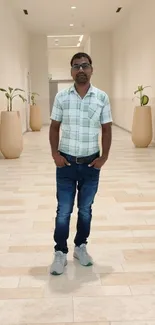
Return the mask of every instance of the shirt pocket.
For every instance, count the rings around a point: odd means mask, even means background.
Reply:
[[[91,125],[89,126],[100,127],[101,123],[100,122],[101,109],[100,105],[96,104],[94,105],[90,105],[88,111],[88,116],[90,124]]]

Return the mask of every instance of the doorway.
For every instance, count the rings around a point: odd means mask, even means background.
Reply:
[[[24,113],[24,124],[23,131],[26,132],[24,131],[29,131],[30,129],[29,124],[30,108],[30,100],[31,84],[31,80],[29,71],[28,71],[26,67],[25,72],[25,93],[27,101],[25,102]]]
[[[53,105],[55,97],[58,91],[58,82],[56,81],[50,81],[49,84],[49,92],[50,108],[50,116],[51,114]]]
[[[49,91],[50,107],[50,116],[51,114],[54,102],[55,97],[58,92],[66,88],[68,88],[72,86],[73,85],[73,81],[71,80],[50,80],[49,83]]]

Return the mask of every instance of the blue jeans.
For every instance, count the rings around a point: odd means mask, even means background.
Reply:
[[[68,253],[67,240],[69,236],[70,220],[71,214],[73,210],[74,202],[77,189],[78,191],[78,210],[77,231],[74,242],[76,246],[80,246],[82,244],[87,244],[87,238],[89,237],[91,224],[92,214],[92,205],[94,201],[95,194],[97,193],[98,187],[100,170],[96,169],[93,167],[87,167],[90,162],[86,164],[78,164],[72,161],[72,156],[64,154],[63,155],[71,164],[71,166],[66,166],[61,168],[57,168],[56,176],[57,186],[57,197],[58,203],[56,220],[54,236],[54,241],[56,242],[55,251],[61,251],[66,254]],[[98,157],[99,157],[99,153],[97,153],[93,160]]]

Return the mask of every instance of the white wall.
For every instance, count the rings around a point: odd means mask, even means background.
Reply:
[[[30,38],[30,63],[31,85],[31,91],[39,93],[39,97],[35,98],[37,99],[37,103],[40,107],[42,112],[42,116],[43,124],[49,124],[50,120],[49,96],[49,90],[48,69],[48,57],[47,40],[46,36],[31,35]]]
[[[73,86],[73,81],[69,81],[71,82],[62,82],[58,83],[58,92],[64,89],[71,88],[69,87]]]
[[[75,53],[83,51],[83,48],[63,48],[58,49],[49,49],[48,52],[48,72],[51,77],[52,75],[52,79],[55,80],[69,80],[71,79],[70,68],[70,61],[73,56]]]
[[[28,36],[22,27],[16,19],[13,12],[10,7],[5,0],[1,0],[0,5],[0,88],[6,88],[9,86],[14,88],[16,87],[26,89],[27,85],[26,86],[27,80],[26,75],[29,69],[28,46]],[[15,99],[13,105],[14,110],[19,110],[21,114],[22,120],[23,131],[27,130],[26,129],[26,108],[27,104],[23,104],[21,100]],[[0,111],[5,110],[6,108],[6,101],[3,93],[0,93]]]
[[[92,81],[93,85],[105,91],[110,97],[111,93],[111,37],[110,33],[106,32],[101,32],[103,33],[95,33],[90,36],[89,44],[88,45],[88,49],[90,46],[90,54],[92,58],[93,62],[94,72],[93,71]]]
[[[77,48],[55,49],[49,49],[48,52],[49,53],[48,58],[48,69],[49,75],[52,75],[52,80],[67,80],[71,79],[70,72],[70,61],[73,55],[78,52],[84,51],[89,54],[90,54],[93,60],[94,74],[93,72],[92,82],[95,86],[100,88],[106,91],[110,96],[111,78],[111,70],[110,66],[111,54],[111,38],[109,33],[96,33],[91,35],[87,40],[84,48]]]
[[[91,40],[90,36],[89,36],[86,41],[84,48],[84,52],[90,55],[91,53]]]
[[[146,94],[150,95],[150,104],[152,105],[153,119],[153,124],[155,128],[154,112],[155,106],[155,36],[154,38],[155,22],[154,16],[155,10],[155,0],[149,0],[149,2],[141,0],[137,0],[132,10],[120,25],[115,30],[113,34],[112,45],[113,60],[112,65],[113,92],[112,99],[113,119],[116,124],[130,131],[131,132],[134,106],[140,103],[138,101],[132,102],[132,98],[134,97],[133,93],[139,84],[147,85],[151,85],[152,89],[146,89]]]

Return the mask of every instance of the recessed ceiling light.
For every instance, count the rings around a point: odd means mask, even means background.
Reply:
[[[116,13],[119,13],[122,9],[122,7],[118,7],[116,11]]]
[[[75,25],[72,23],[71,22],[70,27],[73,27]]]
[[[27,9],[24,9],[23,11],[25,15],[28,15],[28,13]]]
[[[76,6],[72,6],[71,9],[75,10],[76,8]]]
[[[59,40],[61,38],[67,38],[65,37],[69,38],[72,37],[70,38],[77,37],[75,38],[79,37],[78,38],[82,35],[72,34],[74,35],[70,34],[68,35],[62,34],[64,35],[49,35],[46,37],[51,38],[58,38],[59,36]]]

